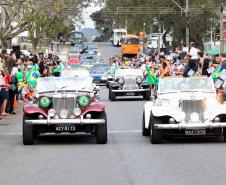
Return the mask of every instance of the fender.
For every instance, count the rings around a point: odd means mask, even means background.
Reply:
[[[221,105],[214,106],[208,109],[209,120],[212,120],[216,117],[220,115],[226,115],[226,104],[219,104]]]
[[[47,118],[48,116],[48,111],[47,109],[43,109],[38,106],[39,105],[33,104],[27,104],[29,105],[25,105],[23,108],[23,110],[24,114],[28,114],[29,115],[38,113],[41,114]]]
[[[105,112],[105,105],[102,103],[94,103],[84,109],[84,112],[81,114],[84,115],[89,112]]]
[[[178,108],[173,107],[175,108],[173,108],[164,106],[155,106],[154,108],[153,106],[152,112],[153,116],[158,117],[169,116],[173,118],[178,122],[182,121],[181,120],[180,115],[181,111],[178,106]]]
[[[117,83],[113,81],[110,81],[109,86],[115,88],[115,87],[119,87],[121,86]]]
[[[150,116],[153,106],[153,102],[151,101],[146,103],[145,102],[144,108],[145,122],[145,128],[148,129],[149,127]]]

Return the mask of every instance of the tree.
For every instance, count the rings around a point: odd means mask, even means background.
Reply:
[[[93,20],[96,22],[96,28],[99,29],[103,27],[111,28],[115,26],[118,27],[125,27],[125,23],[127,22],[128,32],[137,34],[141,31],[152,32],[157,32],[157,27],[153,23],[157,21],[161,24],[165,31],[164,40],[166,40],[166,34],[172,31],[174,40],[174,47],[186,39],[185,38],[186,18],[184,12],[171,0],[147,0],[143,1],[137,0],[127,0],[123,1],[117,0],[106,0],[106,6],[101,10],[99,12],[92,15]],[[203,46],[203,39],[210,28],[210,24],[211,18],[217,18],[219,10],[219,0],[190,0],[189,3],[190,10],[189,13],[190,37],[190,41],[197,43],[200,48],[204,47]],[[180,6],[185,8],[185,0],[175,0]],[[108,30],[111,32],[112,28]],[[107,19],[107,21],[103,20]],[[115,23],[114,25],[111,23]]]

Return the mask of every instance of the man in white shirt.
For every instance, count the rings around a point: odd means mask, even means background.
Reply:
[[[195,47],[195,43],[193,43],[192,42],[190,51],[191,59],[198,59],[199,58],[198,53],[201,51]]]

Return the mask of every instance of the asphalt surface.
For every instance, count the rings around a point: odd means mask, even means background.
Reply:
[[[141,127],[142,111],[145,101],[140,98],[121,98],[115,102],[108,101],[108,92],[105,87],[101,87],[101,100],[106,103],[106,108],[108,119],[108,144],[104,145],[97,145],[94,138],[87,136],[48,136],[40,138],[34,146],[24,146],[22,143],[22,103],[16,110],[18,115],[7,118],[3,121],[0,121],[0,185],[107,185],[192,185],[222,185],[226,184],[225,180],[226,162],[225,158],[226,154],[226,144],[215,139],[199,139],[191,140],[179,139],[167,140],[161,145],[151,145],[149,138],[141,136]],[[120,48],[114,48],[108,43],[99,44],[105,58],[120,53]]]

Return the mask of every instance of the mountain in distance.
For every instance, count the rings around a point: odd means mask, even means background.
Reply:
[[[84,36],[84,37],[88,38],[99,37],[100,35],[100,34],[96,29],[92,28],[84,28],[81,30],[79,30],[83,32]]]

